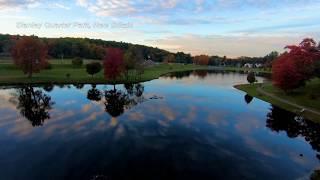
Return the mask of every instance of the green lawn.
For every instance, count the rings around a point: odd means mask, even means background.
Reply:
[[[224,67],[224,70],[229,71],[252,71],[260,73],[271,73],[271,69],[257,68],[251,68],[235,67]]]
[[[252,96],[263,100],[278,106],[284,109],[288,110],[292,112],[298,112],[302,109],[300,109],[287,103],[285,103],[267,95],[262,93],[257,90],[260,87],[264,91],[272,94],[277,97],[298,105],[308,108],[312,110],[320,112],[320,78],[315,78],[307,83],[305,87],[302,87],[293,91],[289,93],[286,93],[279,89],[275,87],[270,83],[259,84],[249,85],[250,84],[243,85],[239,85],[235,86],[236,88],[246,92],[247,93]],[[302,115],[311,120],[316,120],[314,121],[320,122],[320,116],[311,112],[306,111]]]
[[[65,60],[62,62],[58,60],[54,60],[49,62],[52,64],[52,69],[48,70],[43,70],[39,73],[33,74],[33,78],[27,78],[27,75],[23,74],[23,72],[8,61],[1,61],[0,66],[0,85],[15,84],[40,83],[112,83],[104,78],[103,71],[93,76],[88,75],[86,71],[84,66],[80,68],[74,68],[71,64],[71,60]],[[150,68],[146,68],[144,73],[140,76],[138,76],[133,71],[129,72],[129,78],[122,77],[117,79],[116,83],[126,83],[141,82],[150,80],[155,79],[162,75],[170,72],[181,71],[193,70],[200,69],[208,69],[207,66],[190,65],[176,64],[160,64]],[[92,60],[87,60],[83,63],[92,62]],[[71,74],[69,78],[67,78],[67,74]]]
[[[52,65],[52,69],[48,70],[43,70],[39,73],[33,75],[31,79],[22,73],[22,71],[15,67],[12,62],[12,59],[8,58],[0,58],[0,85],[11,84],[43,83],[112,83],[105,79],[103,75],[103,71],[97,74],[92,77],[86,73],[85,66],[81,68],[74,68],[71,64],[71,59],[53,59],[49,61]],[[259,69],[249,69],[226,67],[216,67],[202,66],[190,64],[186,65],[180,64],[160,64],[153,67],[145,69],[145,73],[138,77],[137,78],[136,73],[130,72],[130,76],[127,78],[122,77],[122,78],[117,79],[116,83],[142,82],[150,80],[155,79],[164,74],[171,72],[204,69],[224,70],[231,71],[245,71],[249,70],[259,72],[270,72]],[[84,60],[84,64],[95,61],[102,62],[95,60]],[[67,78],[67,74],[71,74],[69,78]]]

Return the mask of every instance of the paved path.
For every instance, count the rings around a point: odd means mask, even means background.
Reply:
[[[293,103],[285,99],[279,97],[271,93],[269,93],[265,91],[260,87],[259,88],[258,86],[257,91],[279,101],[290,105],[302,110],[303,108],[306,111],[313,113],[320,116],[320,112],[310,108],[296,104],[297,103]]]

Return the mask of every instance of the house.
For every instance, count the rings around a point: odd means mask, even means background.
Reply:
[[[253,68],[254,65],[250,63],[246,63],[246,65],[245,63],[243,67],[246,68]]]
[[[264,65],[260,63],[256,63],[255,66],[257,68],[263,68],[264,66]]]

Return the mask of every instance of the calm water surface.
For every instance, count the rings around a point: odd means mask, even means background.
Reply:
[[[87,179],[140,179],[269,179],[309,179],[319,167],[318,155],[320,148],[320,126],[262,101],[251,97],[233,88],[235,84],[246,83],[246,75],[235,73],[221,73],[199,71],[172,74],[150,82],[131,85],[56,85],[45,85],[34,87],[3,87],[0,91],[0,180],[19,179]]]

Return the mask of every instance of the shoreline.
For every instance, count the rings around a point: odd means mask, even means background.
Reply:
[[[254,71],[260,73],[269,74],[270,72],[260,69],[231,68],[229,67],[207,66],[203,66],[191,64],[183,65],[185,64],[161,64],[150,67],[145,69],[143,75],[142,73],[140,77],[136,74],[130,73],[128,78],[124,77],[120,78],[115,81],[105,79],[102,71],[92,77],[86,73],[85,67],[79,68],[73,68],[71,64],[53,64],[53,68],[49,70],[44,70],[39,73],[35,74],[32,78],[27,78],[19,69],[15,68],[13,64],[2,66],[4,64],[0,64],[0,70],[6,71],[2,73],[0,71],[0,86],[18,85],[47,84],[116,84],[137,83],[150,81],[161,77],[169,73],[199,70],[211,70],[233,72],[241,72]],[[69,72],[70,77],[65,76]]]
[[[303,117],[307,119],[315,122],[320,123],[320,111],[316,108],[304,105],[301,104],[295,101],[289,100],[286,98],[280,96],[271,92],[267,92],[269,91],[263,88],[267,84],[265,83],[261,83],[257,84],[243,84],[235,85],[234,88],[235,88],[246,93],[251,96],[279,107]]]

